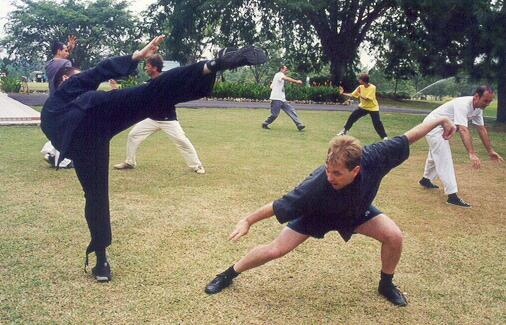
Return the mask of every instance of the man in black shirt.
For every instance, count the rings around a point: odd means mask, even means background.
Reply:
[[[73,160],[76,173],[85,193],[85,215],[92,239],[87,247],[85,267],[88,263],[88,253],[95,252],[98,262],[91,272],[97,281],[111,281],[111,271],[106,255],[106,249],[111,243],[112,237],[110,219],[108,190],[109,144],[112,137],[138,122],[148,118],[170,113],[169,110],[175,110],[175,104],[207,96],[212,90],[217,71],[248,65],[256,65],[266,62],[266,56],[263,50],[251,46],[230,52],[214,60],[200,62],[188,66],[176,68],[163,73],[149,83],[135,87],[105,92],[96,90],[101,82],[126,76],[134,72],[139,61],[155,54],[165,35],[154,38],[147,46],[131,55],[110,58],[101,62],[95,67],[82,72],[75,68],[69,67],[62,67],[55,77],[56,90],[46,101],[41,113],[41,128],[60,154],[60,159],[67,156]]]
[[[406,306],[408,301],[392,281],[394,272],[401,255],[403,237],[399,228],[395,223],[372,204],[380,185],[382,179],[390,170],[399,165],[409,157],[409,145],[423,137],[436,126],[441,125],[444,130],[443,138],[448,139],[455,131],[455,125],[447,118],[440,118],[434,121],[423,123],[408,131],[403,135],[362,148],[358,140],[350,136],[337,136],[331,140],[325,165],[318,168],[292,191],[281,198],[266,205],[239,221],[229,238],[235,241],[247,233],[252,224],[275,215],[280,223],[289,222],[277,238],[269,244],[255,247],[246,255],[225,271],[217,275],[205,288],[205,293],[214,294],[229,286],[235,277],[241,273],[287,254],[310,237],[323,238],[326,233],[333,230],[338,231],[344,240],[348,241],[354,233],[364,234],[381,242],[381,259],[382,263],[381,276],[378,292],[395,305]]]

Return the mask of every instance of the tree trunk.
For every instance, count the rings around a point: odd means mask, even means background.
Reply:
[[[499,70],[497,82],[497,101],[498,99],[497,106],[497,122],[506,123],[506,83],[504,79],[506,75],[506,54],[503,54],[499,59]]]

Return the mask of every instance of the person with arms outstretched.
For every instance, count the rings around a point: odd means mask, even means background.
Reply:
[[[456,130],[454,125],[447,117],[441,117],[432,121],[423,123],[407,131],[404,135],[363,147],[358,140],[348,135],[336,136],[330,141],[325,164],[319,167],[294,189],[279,199],[267,204],[238,222],[229,239],[235,241],[248,233],[252,225],[262,220],[275,216],[280,223],[289,222],[271,243],[255,247],[225,271],[217,275],[205,288],[206,293],[215,294],[232,284],[233,279],[241,273],[286,255],[310,237],[323,238],[329,231],[337,231],[346,242],[355,234],[361,234],[375,239],[381,243],[381,271],[378,292],[393,304],[400,306],[408,305],[404,294],[392,283],[394,273],[401,256],[403,237],[401,231],[396,223],[372,204],[379,188],[382,178],[408,158],[410,145],[420,139],[437,126],[441,126],[444,130],[441,136],[446,139],[450,138]]]

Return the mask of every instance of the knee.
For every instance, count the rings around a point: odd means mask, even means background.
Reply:
[[[392,246],[398,247],[402,247],[404,236],[399,228],[395,228],[390,230],[385,234],[383,242]]]

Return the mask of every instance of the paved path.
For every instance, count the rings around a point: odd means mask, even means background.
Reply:
[[[260,109],[270,109],[270,102],[248,102],[216,100],[196,100],[177,105],[177,107],[192,108],[237,108]],[[354,106],[338,104],[306,104],[290,103],[298,110],[310,110],[333,111],[350,111]],[[26,105],[31,106],[42,106],[49,95],[43,93],[39,94],[35,94],[9,94],[10,97],[17,100]],[[381,106],[381,111],[385,112],[406,113],[411,114],[426,115],[430,112],[429,110],[409,108],[386,106]]]

